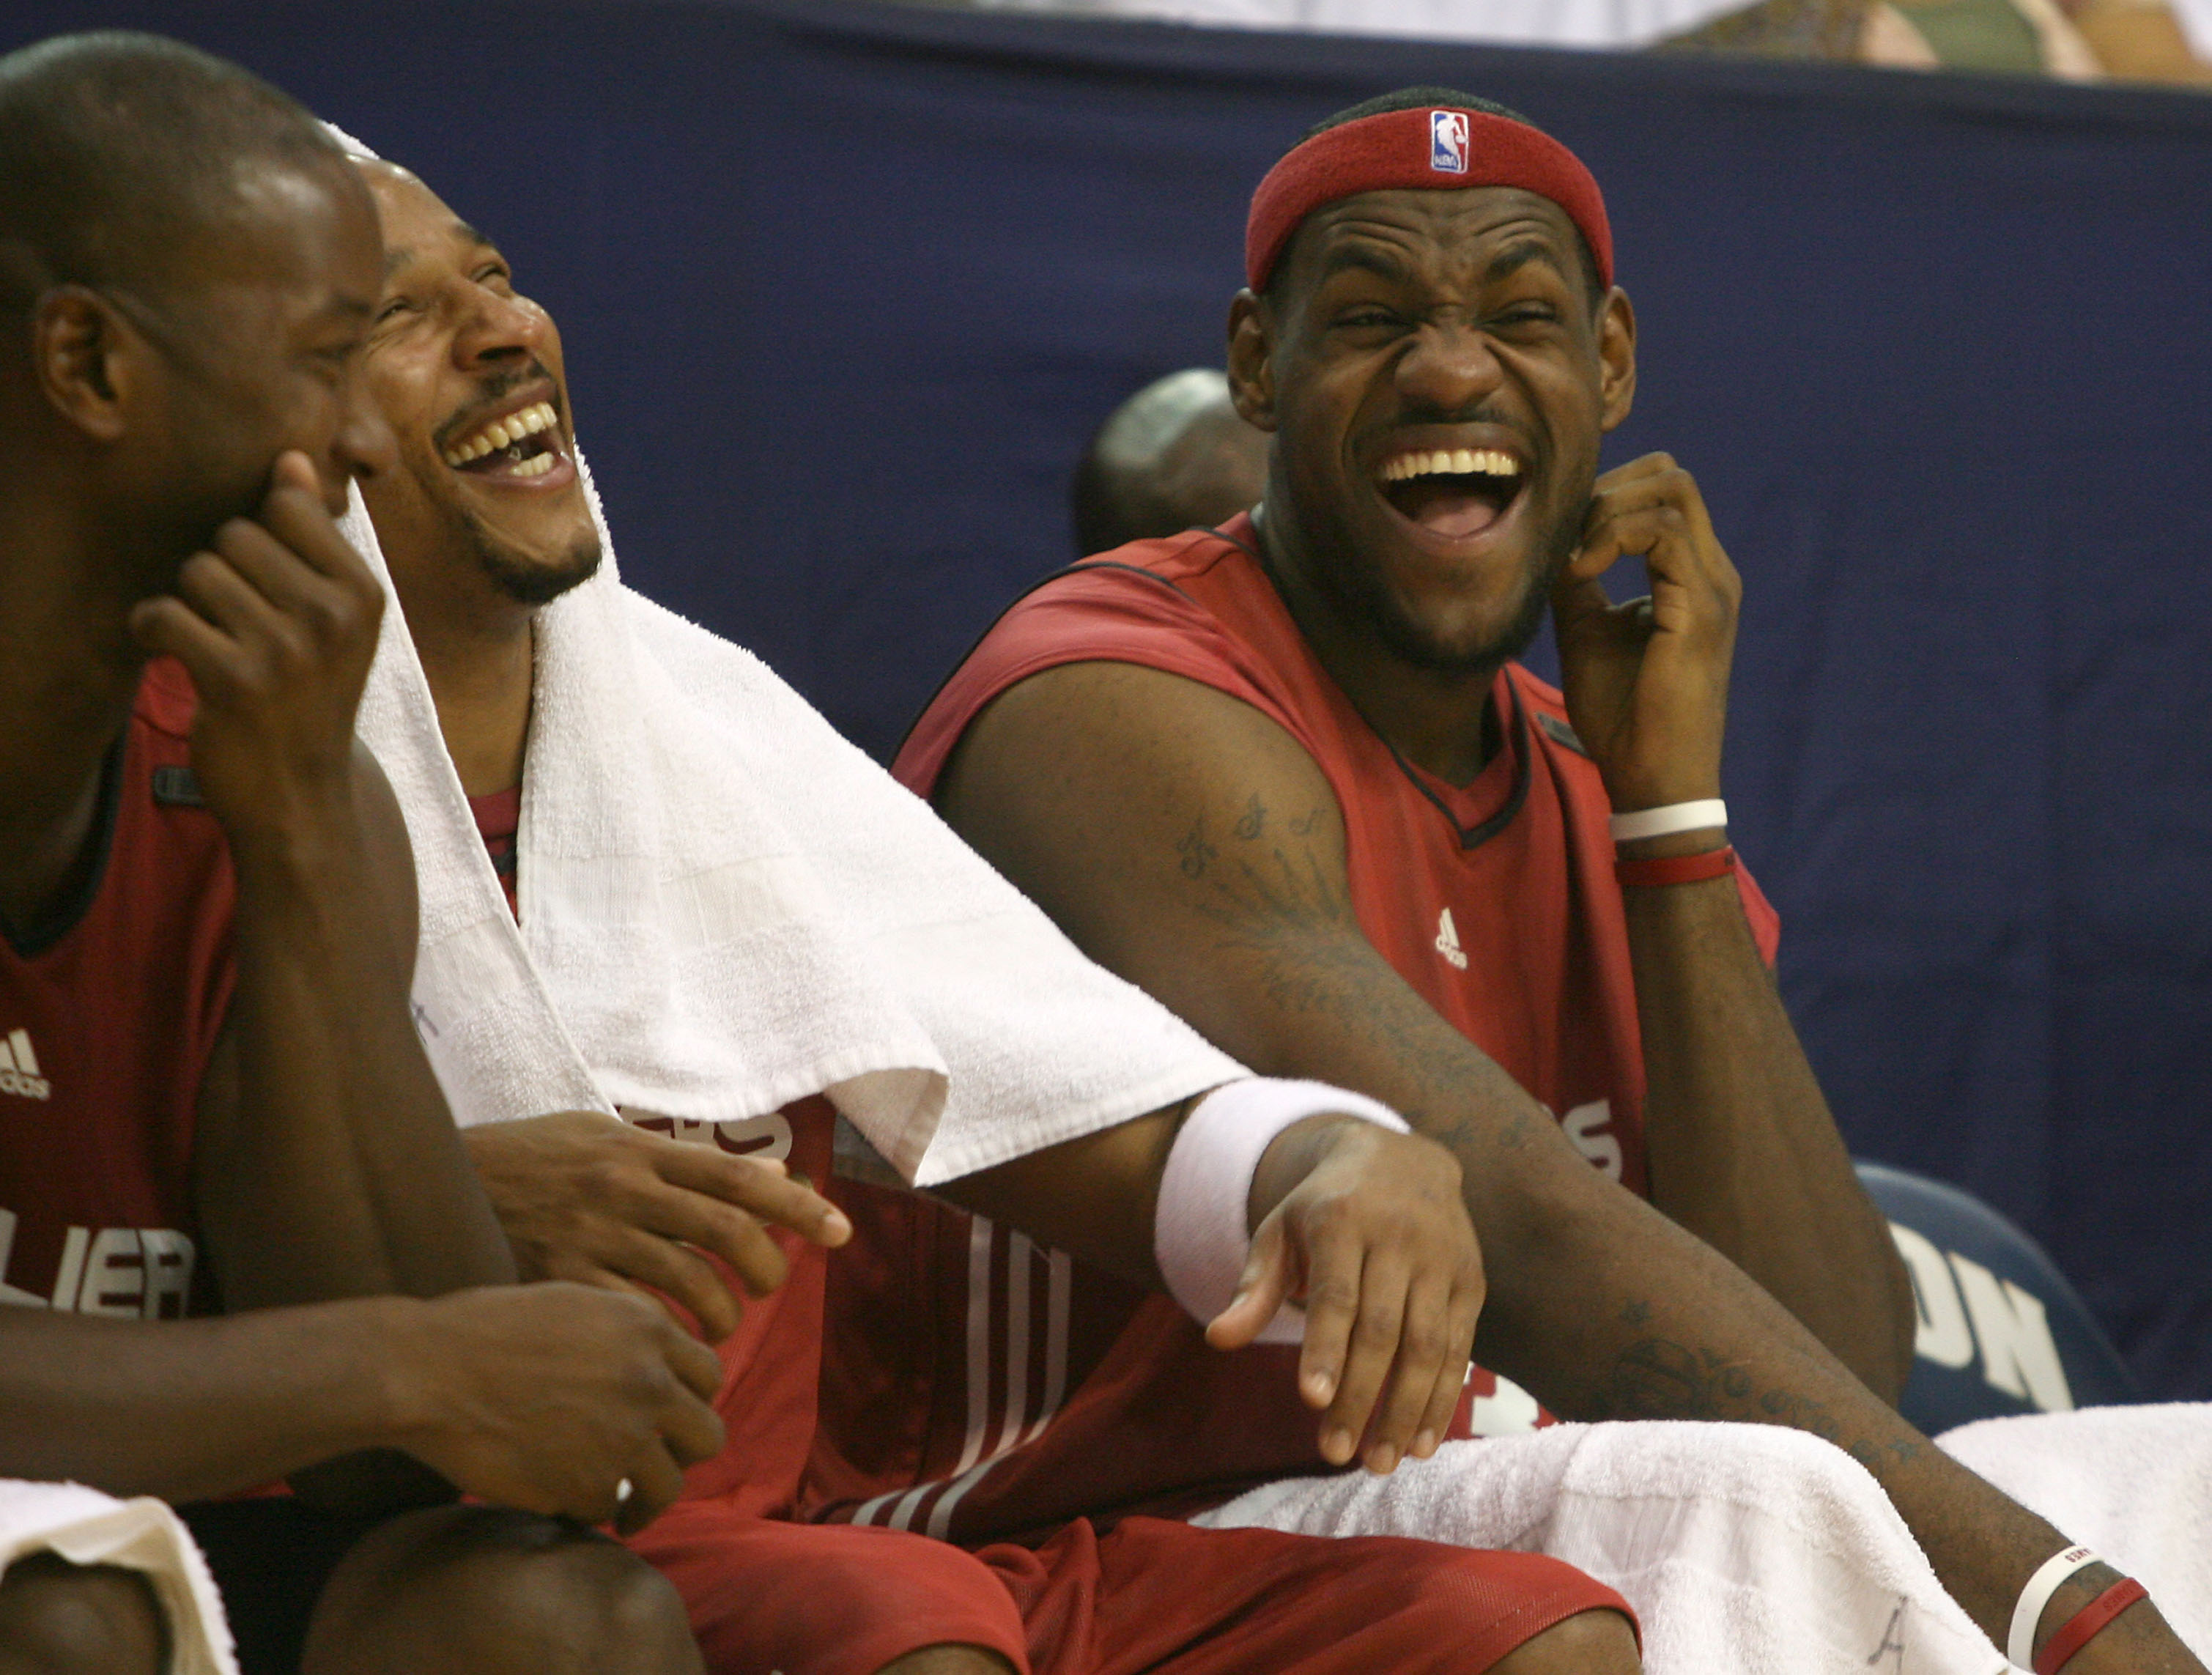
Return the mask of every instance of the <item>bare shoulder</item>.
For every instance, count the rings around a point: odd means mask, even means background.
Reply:
[[[1348,901],[1342,814],[1325,775],[1297,739],[1255,707],[1198,682],[1139,665],[1101,662],[1066,665],[1029,677],[997,698],[971,725],[939,786],[939,809],[962,835],[1042,907],[1091,956],[1149,990],[1233,1053],[1258,1052],[1251,968],[1303,938],[1364,944]]]
[[[935,800],[948,821],[1021,883],[1106,869],[1111,883],[1128,883],[1158,875],[1195,882],[1210,869],[1205,851],[1225,835],[1293,837],[1299,847],[1343,854],[1342,816],[1324,774],[1298,741],[1255,707],[1194,680],[1132,664],[1089,662],[1062,665],[1028,677],[998,697],[977,716],[949,762]]]

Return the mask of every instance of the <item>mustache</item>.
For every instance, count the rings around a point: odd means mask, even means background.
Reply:
[[[1500,405],[1486,400],[1455,409],[1407,407],[1357,437],[1354,457],[1370,458],[1387,448],[1391,439],[1404,431],[1429,427],[1486,426],[1505,431],[1518,440],[1532,464],[1542,464],[1547,454],[1538,436],[1532,434],[1527,423]]]
[[[492,374],[479,382],[478,391],[467,405],[458,410],[433,433],[433,441],[442,449],[455,438],[475,429],[481,422],[481,416],[506,400],[515,390],[536,382],[554,382],[549,369],[534,356],[527,367]]]
[[[1524,428],[1500,405],[1486,401],[1455,409],[1432,408],[1409,405],[1402,408],[1386,422],[1376,426],[1376,434],[1386,434],[1397,430],[1422,426],[1490,425],[1519,433]]]

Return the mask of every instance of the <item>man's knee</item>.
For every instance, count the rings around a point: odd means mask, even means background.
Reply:
[[[1642,1668],[1634,1632],[1626,1618],[1610,1609],[1594,1609],[1570,1617],[1529,1639],[1492,1666],[1488,1675],[1634,1675]]]
[[[21,1560],[0,1577],[0,1675],[159,1675],[167,1662],[166,1622],[150,1585],[140,1573],[114,1567],[73,1565],[49,1552]]]
[[[342,1563],[316,1605],[301,1675],[701,1675],[702,1666],[679,1598],[664,1577],[620,1545],[568,1522],[504,1509],[447,1507],[398,1518],[367,1538]]]
[[[1012,1675],[1013,1666],[1000,1654],[975,1645],[945,1644],[923,1648],[901,1657],[881,1670],[878,1675]]]

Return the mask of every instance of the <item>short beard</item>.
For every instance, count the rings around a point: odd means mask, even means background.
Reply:
[[[1370,625],[1392,655],[1410,666],[1439,675],[1472,682],[1486,681],[1528,649],[1542,623],[1553,587],[1578,543],[1578,527],[1556,535],[1542,563],[1528,580],[1526,592],[1509,623],[1475,647],[1461,648],[1441,646],[1364,566],[1352,569],[1353,597],[1349,602]]]
[[[482,519],[467,507],[460,507],[461,520],[473,555],[478,566],[506,597],[518,604],[532,609],[547,604],[595,576],[603,561],[603,546],[596,527],[571,547],[562,562],[538,563],[520,560],[495,538]]]

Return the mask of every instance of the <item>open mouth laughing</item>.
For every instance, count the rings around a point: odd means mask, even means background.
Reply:
[[[1405,519],[1429,535],[1451,543],[1480,537],[1503,521],[1519,496],[1525,482],[1524,464],[1514,453],[1500,448],[1415,448],[1396,452],[1385,458],[1376,476],[1385,501]]]
[[[486,422],[441,450],[446,465],[459,472],[495,482],[530,482],[549,477],[569,462],[560,433],[556,411],[550,401],[540,400]]]

